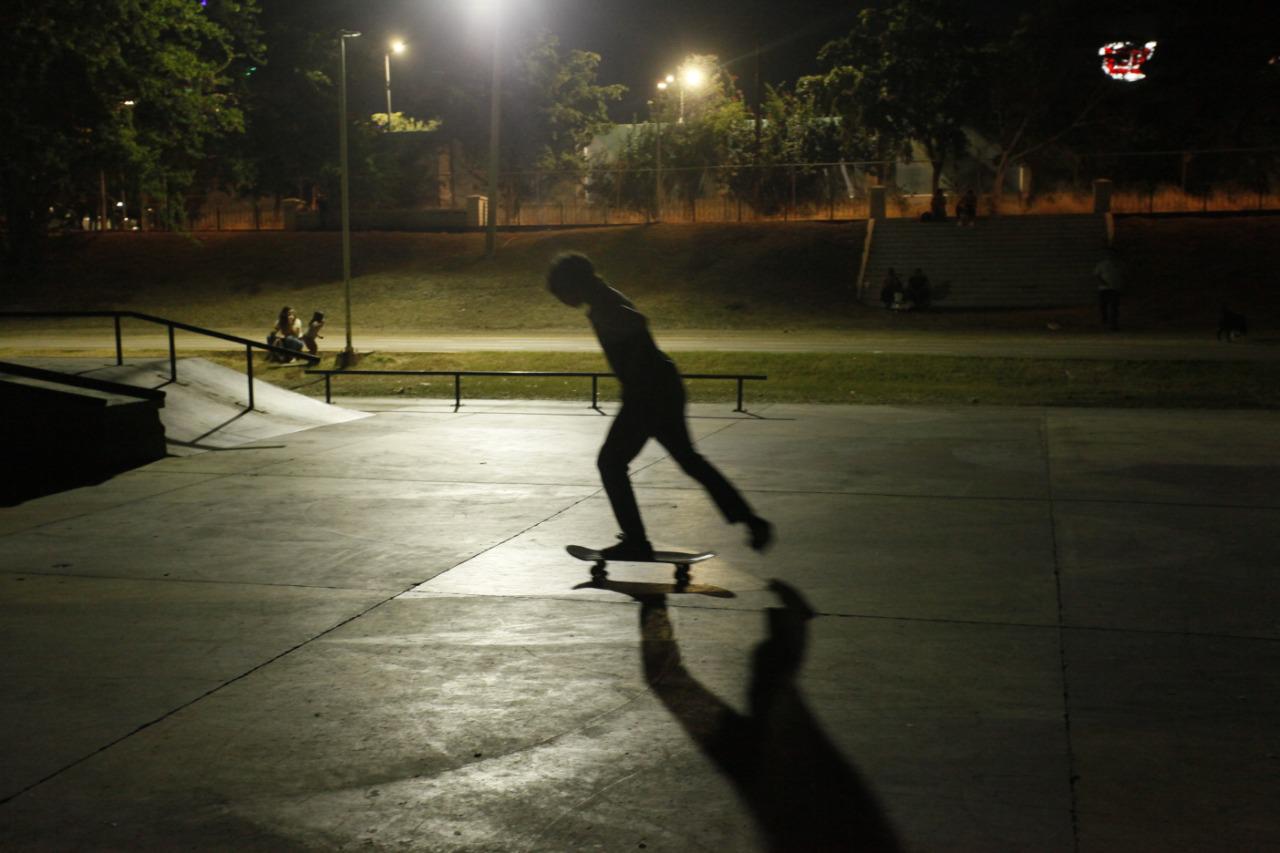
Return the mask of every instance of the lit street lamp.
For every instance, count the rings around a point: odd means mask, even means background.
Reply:
[[[651,99],[648,103],[656,126],[655,145],[655,190],[654,221],[659,222],[661,215],[662,181],[661,177],[662,167],[662,158],[661,135],[662,129],[661,112],[655,109],[655,102]],[[657,85],[660,90],[666,89],[666,81],[660,81]]]
[[[703,69],[695,65],[684,65],[678,71],[678,75],[668,74],[657,85],[658,89],[664,91],[674,84],[678,83],[679,93],[679,109],[677,123],[683,124],[684,120],[685,95],[686,89],[695,90],[701,88],[706,81],[706,74]]]
[[[399,54],[403,53],[406,48],[406,44],[401,40],[396,40],[390,43],[388,52],[384,55],[385,63],[385,74],[386,104],[387,120],[386,131],[390,132],[392,128],[391,76],[390,73],[390,59],[392,53]]]
[[[346,67],[346,40],[360,36],[359,32],[343,30],[340,34],[340,67],[339,112],[341,219],[342,239],[342,255],[346,326],[346,346],[339,360],[340,366],[344,368],[354,366],[357,358],[352,342],[350,262],[350,229],[347,124]]]

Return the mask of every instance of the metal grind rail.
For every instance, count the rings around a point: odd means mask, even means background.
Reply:
[[[2,311],[0,318],[24,319],[49,318],[61,319],[80,318],[114,318],[116,365],[123,365],[123,337],[121,319],[128,318],[167,326],[170,369],[170,381],[177,382],[177,365],[175,331],[180,330],[244,345],[245,349],[248,384],[248,411],[255,408],[253,381],[253,352],[255,348],[302,360],[310,364],[320,363],[320,357],[216,331],[169,319],[132,311]]]
[[[462,377],[467,376],[500,377],[581,378],[591,378],[591,408],[598,410],[598,386],[600,378],[615,378],[614,374],[606,372],[517,371],[429,370],[333,370],[307,369],[304,373],[324,376],[326,403],[331,403],[331,387],[332,377],[341,375],[364,376],[454,376],[455,412],[460,408],[462,396]],[[737,405],[734,412],[744,412],[744,381],[767,381],[767,375],[727,374],[682,374],[683,379],[708,380],[735,380],[737,385]]]

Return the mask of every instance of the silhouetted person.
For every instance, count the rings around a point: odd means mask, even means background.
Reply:
[[[930,216],[931,221],[940,222],[946,221],[947,217],[946,206],[946,197],[944,191],[939,187],[934,192],[931,199]]]
[[[598,466],[607,496],[621,530],[621,542],[602,551],[607,559],[651,559],[652,551],[629,478],[628,466],[650,438],[657,439],[686,473],[704,486],[728,523],[745,523],[749,529],[751,546],[760,551],[769,545],[773,539],[772,525],[754,513],[738,490],[692,446],[685,419],[685,394],[681,378],[673,361],[655,345],[646,319],[626,297],[599,278],[589,257],[572,251],[555,257],[547,277],[549,292],[569,307],[587,306],[587,315],[611,368],[622,385],[622,406],[598,455]]]
[[[957,222],[958,226],[968,225],[973,226],[976,219],[977,211],[977,198],[973,188],[968,188],[957,202],[956,208]]]
[[[921,268],[917,266],[909,278],[906,287],[906,299],[914,309],[922,310],[928,308],[931,300],[931,290],[928,278]]]
[[[905,293],[901,279],[891,266],[885,276],[880,293],[880,299],[886,309],[892,309],[903,301]]]
[[[1120,294],[1125,284],[1125,269],[1116,251],[1109,247],[1104,257],[1095,267],[1093,273],[1098,282],[1097,288],[1101,321],[1104,326],[1114,331],[1118,329],[1118,318]]]

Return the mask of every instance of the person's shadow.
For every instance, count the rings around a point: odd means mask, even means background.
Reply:
[[[901,850],[900,845],[875,798],[854,767],[842,757],[805,704],[795,683],[808,641],[807,621],[815,614],[795,589],[776,579],[770,585],[783,607],[767,609],[768,637],[755,648],[747,714],[741,714],[705,688],[684,667],[663,593],[646,594],[623,589],[641,604],[640,621],[644,673],[649,686],[709,758],[731,780],[774,851]]]

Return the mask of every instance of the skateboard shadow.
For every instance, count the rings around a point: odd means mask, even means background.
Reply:
[[[755,648],[747,714],[740,714],[696,680],[684,666],[663,593],[633,593],[639,604],[643,667],[648,685],[702,750],[733,783],[741,799],[749,807],[772,851],[901,850],[900,844],[874,796],[853,765],[842,756],[805,703],[796,683],[808,641],[807,621],[815,614],[795,589],[775,579],[770,585],[784,606],[767,610],[768,637]]]
[[[664,597],[669,594],[694,594],[720,598],[736,598],[732,591],[712,585],[691,583],[686,581],[678,581],[674,583],[631,582],[603,579],[587,581],[576,585],[571,589],[600,589],[618,592],[639,600],[655,596]]]

